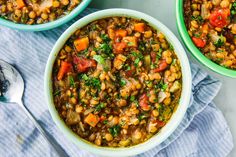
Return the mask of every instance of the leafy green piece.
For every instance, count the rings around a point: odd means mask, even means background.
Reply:
[[[106,42],[110,42],[110,39],[107,34],[101,34],[101,38],[104,42],[108,43]]]
[[[132,95],[130,98],[131,103],[132,102],[135,101],[135,96]]]
[[[122,78],[120,82],[120,84],[122,87],[126,85],[126,81]]]
[[[140,58],[136,58],[134,62],[134,66],[137,67],[138,67],[139,61],[140,63]]]
[[[146,114],[142,113],[138,115],[138,117],[139,121],[140,121],[148,117]]]
[[[169,47],[170,50],[174,51],[174,48],[172,44],[170,44]]]
[[[161,89],[164,91],[167,89],[168,85],[168,83],[167,85],[166,83],[162,85]]]
[[[105,109],[105,104],[103,103],[98,104],[95,108],[95,111],[98,112],[100,112],[104,107]]]
[[[69,76],[69,80],[70,84],[71,87],[75,87],[75,82],[73,77],[71,76]]]
[[[200,23],[204,22],[204,18],[203,20],[202,16],[198,15],[199,16],[192,16],[191,19],[194,20],[195,20]]]
[[[101,83],[99,79],[98,78],[90,77],[89,79],[85,81],[85,85],[88,86],[100,89],[101,87]]]
[[[103,124],[107,124],[108,122],[108,120],[104,120],[103,123]]]
[[[94,55],[93,58],[95,60],[100,64],[105,64],[105,59],[100,55]]]
[[[230,10],[231,14],[231,18],[233,18],[234,15],[235,17],[236,13],[236,3],[235,1],[232,5]]]
[[[215,46],[217,47],[221,47],[224,43],[224,37],[221,35],[219,39],[215,42],[214,43]]]
[[[139,42],[138,46],[139,44],[138,48],[139,50],[143,52],[143,50],[144,52],[146,48],[145,44],[146,43],[142,41],[140,42]]]
[[[116,125],[110,128],[109,129],[110,134],[111,133],[113,137],[115,137],[119,134],[121,130],[121,126],[120,125]]]
[[[60,90],[56,91],[53,95],[54,96],[60,95],[61,91],[62,90]]]
[[[157,89],[161,89],[161,91],[165,91],[167,89],[168,85],[169,84],[164,83],[162,79],[159,84],[157,84],[154,86],[156,90]]]

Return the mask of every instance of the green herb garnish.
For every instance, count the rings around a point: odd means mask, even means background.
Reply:
[[[120,82],[120,84],[122,87],[126,85],[126,81],[122,78]]]
[[[110,128],[109,129],[110,134],[111,133],[113,137],[115,137],[120,133],[121,127],[120,125],[116,125]]]
[[[197,22],[201,23],[205,20],[201,17],[203,16],[197,15],[199,16],[192,16],[191,18],[192,20],[196,20]]]
[[[75,87],[75,82],[73,77],[71,76],[69,76],[69,80],[70,84],[71,87]]]
[[[214,43],[215,46],[217,47],[221,47],[224,43],[224,37],[221,35],[219,39],[215,42]]]
[[[103,103],[98,104],[95,108],[95,112],[100,112],[104,107],[105,109],[105,104]]]

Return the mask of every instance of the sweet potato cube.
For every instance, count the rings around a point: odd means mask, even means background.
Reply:
[[[128,44],[126,45],[129,47],[137,47],[138,46],[137,42],[137,38],[134,36],[126,36],[128,37],[123,37],[123,40],[122,41]]]
[[[89,40],[88,37],[83,37],[85,38],[81,38],[74,41],[74,45],[77,51],[79,51],[79,52],[84,50],[88,48],[89,44]]]
[[[85,118],[85,120],[84,121],[88,124],[93,127],[97,126],[96,125],[99,121],[99,117],[98,116],[91,113]]]
[[[138,23],[134,25],[134,30],[138,32],[143,33],[145,30],[145,23]]]

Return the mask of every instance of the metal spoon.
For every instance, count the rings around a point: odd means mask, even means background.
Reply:
[[[23,94],[24,90],[24,82],[22,77],[18,71],[12,66],[6,62],[2,60],[0,60],[0,102],[7,103],[14,103],[19,105],[32,121],[37,128],[41,133],[45,139],[55,150],[58,154],[60,156],[68,156],[65,152],[55,140],[47,134],[37,121],[35,117],[33,115],[24,105],[22,99]]]

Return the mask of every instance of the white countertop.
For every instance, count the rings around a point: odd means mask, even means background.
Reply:
[[[176,25],[175,12],[175,0],[93,0],[93,1],[90,6],[96,8],[100,9],[115,8],[127,8],[136,10],[149,14],[163,23],[170,29],[174,32],[176,36],[180,39],[177,29]],[[236,124],[235,120],[236,108],[236,79],[232,79],[227,77],[222,76],[211,71],[204,67],[200,64],[195,61],[194,60],[192,56],[188,56],[191,61],[195,62],[212,75],[219,79],[222,83],[222,87],[219,93],[215,99],[213,100],[216,104],[222,111],[229,125],[234,138],[234,143],[236,140]],[[235,147],[231,153],[230,153],[229,157],[235,157],[236,155],[236,149]]]

